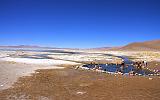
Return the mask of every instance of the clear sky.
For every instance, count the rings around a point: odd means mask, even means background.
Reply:
[[[119,46],[129,43],[137,41],[143,41],[147,40],[160,39],[160,0],[0,0],[0,45],[37,45],[44,46],[61,47],[84,48],[98,47]]]

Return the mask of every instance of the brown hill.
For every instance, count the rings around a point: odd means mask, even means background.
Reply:
[[[152,50],[156,51],[160,51],[160,40],[152,40],[152,41],[138,42],[132,43],[118,49],[121,50],[134,50],[138,51],[147,50],[148,51],[149,50],[153,51]]]

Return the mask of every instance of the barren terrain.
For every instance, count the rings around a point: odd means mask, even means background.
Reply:
[[[116,75],[111,75],[104,73],[88,70],[83,70],[81,69],[75,70],[76,65],[81,65],[93,62],[101,64],[102,63],[119,63],[123,60],[120,56],[128,57],[131,61],[141,61],[146,60],[148,63],[148,68],[152,70],[160,70],[160,52],[156,51],[116,51],[94,50],[96,49],[90,50],[84,50],[78,49],[80,50],[70,49],[42,49],[36,50],[32,50],[19,49],[21,50],[13,49],[4,49],[0,51],[0,100],[55,100],[53,99],[60,100],[80,100],[84,99],[91,100],[107,100],[105,99],[112,100],[160,100],[160,76],[125,76],[114,74]]]

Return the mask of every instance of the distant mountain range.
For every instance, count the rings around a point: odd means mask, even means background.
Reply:
[[[35,46],[27,45],[19,45],[17,46],[0,46],[1,48],[5,47],[6,48],[39,48],[39,46]]]
[[[135,51],[139,50],[138,51],[146,50],[149,51],[147,50],[151,51],[149,50],[153,51],[152,50],[156,51],[160,51],[160,40],[152,40],[152,41],[138,42],[132,43],[127,45],[120,48],[118,49],[121,50],[137,50]]]
[[[29,49],[36,48],[45,48],[43,49],[47,48],[45,49],[50,48],[52,47],[44,47],[31,45],[19,45],[17,46],[0,46],[0,48],[31,48]]]
[[[124,51],[160,51],[160,40],[152,40],[152,41],[138,42],[131,43],[125,46],[117,47],[106,47],[96,48],[92,48],[95,50],[111,50],[115,51],[119,50]]]
[[[131,43],[125,46],[117,47],[108,47],[94,48],[90,48],[93,50],[111,50],[118,51],[116,50],[129,51],[160,51],[160,40],[151,40],[153,41],[138,42]],[[0,48],[48,48],[53,49],[57,49],[59,48],[47,47],[34,46],[30,45],[21,45],[17,46],[0,46]],[[67,48],[70,49],[72,48]],[[63,49],[62,47],[61,49]],[[65,47],[64,49],[66,49]]]

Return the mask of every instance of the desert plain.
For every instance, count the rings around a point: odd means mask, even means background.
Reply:
[[[83,99],[90,100],[160,100],[160,76],[156,75],[144,76],[145,75],[139,76],[135,75],[135,76],[115,74],[110,74],[103,72],[93,70],[79,69],[75,67],[94,62],[98,64],[105,63],[120,63],[123,55],[132,61],[142,61],[146,60],[148,64],[147,69],[154,71],[160,71],[160,51],[153,51],[143,50],[139,51],[127,50],[114,50],[92,49],[69,49],[47,48],[1,48],[0,53],[0,100],[85,100]]]

